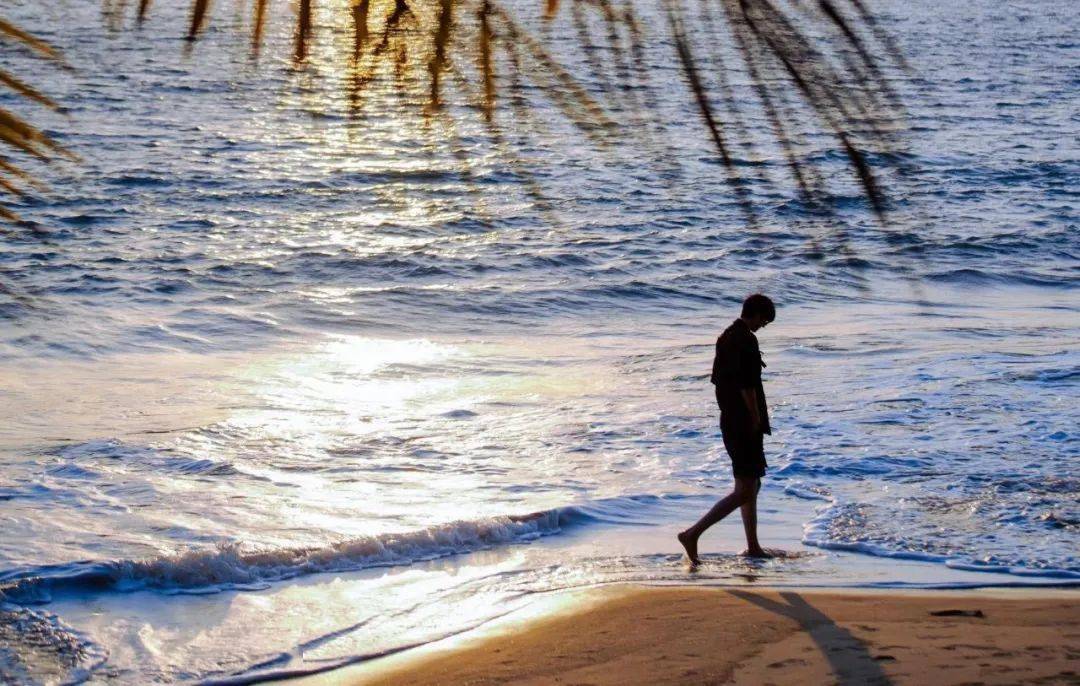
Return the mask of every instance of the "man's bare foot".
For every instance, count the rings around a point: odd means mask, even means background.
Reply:
[[[700,563],[697,552],[697,538],[693,537],[685,531],[677,534],[677,537],[680,543],[684,548],[689,559],[692,565],[699,565]]]
[[[774,554],[762,548],[758,547],[745,550],[740,553],[740,556],[758,559],[766,559],[775,557]]]

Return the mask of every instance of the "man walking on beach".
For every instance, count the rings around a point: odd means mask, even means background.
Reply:
[[[704,531],[740,507],[748,546],[743,554],[752,557],[770,557],[757,541],[756,497],[767,466],[763,451],[763,435],[771,433],[766,402],[761,379],[761,369],[765,366],[754,333],[775,319],[775,305],[766,295],[753,294],[744,301],[741,316],[732,323],[717,340],[711,378],[720,410],[720,424],[725,448],[731,458],[735,482],[733,492],[714,505],[696,524],[676,535],[694,566],[700,563],[697,552],[698,540]]]

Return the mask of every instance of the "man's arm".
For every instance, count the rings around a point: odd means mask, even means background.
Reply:
[[[751,431],[761,432],[763,428],[763,418],[761,414],[757,387],[760,379],[760,355],[758,351],[756,339],[751,334],[747,334],[745,338],[739,341],[739,345],[733,350],[736,374],[736,381],[740,396],[746,407]]]
[[[751,424],[751,429],[756,432],[762,432],[762,419],[760,415],[757,392],[756,387],[740,388],[741,395],[747,407]]]

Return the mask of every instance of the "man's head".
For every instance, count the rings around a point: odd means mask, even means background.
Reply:
[[[741,318],[745,321],[752,331],[756,331],[775,319],[775,306],[771,299],[762,294],[758,293],[747,297],[743,304]]]

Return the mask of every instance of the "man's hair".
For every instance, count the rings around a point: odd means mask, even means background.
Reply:
[[[769,323],[775,319],[775,306],[772,300],[763,294],[757,293],[746,298],[742,307],[742,317],[751,317],[755,315],[763,315]]]

